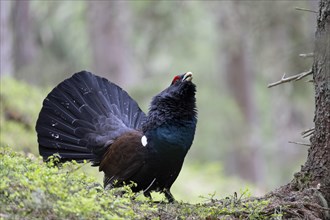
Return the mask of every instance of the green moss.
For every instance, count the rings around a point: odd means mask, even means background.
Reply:
[[[291,183],[292,187],[298,190],[302,190],[303,189],[308,188],[309,185],[311,181],[311,174],[307,172],[306,172],[301,171],[294,174],[294,178],[292,182]]]
[[[20,218],[35,219],[47,219],[51,218],[60,219],[185,219],[189,217],[194,218],[221,218],[225,216],[234,216],[235,218],[262,219],[263,210],[268,206],[268,201],[251,199],[243,200],[249,197],[249,190],[242,190],[240,198],[235,194],[222,200],[216,200],[212,194],[205,198],[206,203],[192,204],[179,202],[172,204],[162,203],[156,203],[143,196],[143,192],[137,193],[133,193],[128,185],[121,188],[117,188],[110,190],[104,190],[95,178],[85,174],[81,168],[85,164],[77,164],[76,162],[66,163],[59,166],[55,166],[56,158],[45,164],[40,157],[36,157],[31,154],[27,155],[15,152],[8,148],[0,147],[0,212],[2,216],[11,219]]]
[[[66,163],[59,167],[53,166],[53,161],[46,164],[42,162],[41,158],[37,158],[33,156],[27,157],[22,154],[14,152],[6,148],[1,148],[0,155],[0,177],[1,181],[0,188],[0,212],[5,215],[11,218],[20,217],[30,217],[43,219],[47,216],[56,216],[56,218],[85,219],[92,219],[101,217],[106,219],[113,218],[136,218],[142,216],[136,212],[132,202],[134,195],[128,186],[114,190],[104,190],[102,186],[96,183],[95,179],[88,176],[80,170],[77,171],[82,165],[75,163]],[[153,211],[153,205],[149,205],[148,200],[145,198],[146,203],[140,209]],[[116,196],[118,190],[125,192],[122,196]],[[138,198],[135,203],[142,202]]]

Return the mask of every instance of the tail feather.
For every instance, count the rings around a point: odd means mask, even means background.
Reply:
[[[36,126],[36,130],[38,134],[39,152],[45,159],[55,153],[59,154],[62,160],[90,160],[97,164],[99,163],[105,150],[109,147],[118,136],[128,131],[140,129],[142,124],[146,117],[137,104],[126,92],[116,85],[103,78],[94,75],[85,71],[83,71],[75,74],[61,83],[50,92],[44,101]]]

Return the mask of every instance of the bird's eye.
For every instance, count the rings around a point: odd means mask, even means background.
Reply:
[[[171,85],[172,85],[176,82],[181,79],[180,76],[175,76],[172,81]]]

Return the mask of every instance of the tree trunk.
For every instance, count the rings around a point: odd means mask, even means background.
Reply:
[[[93,60],[93,69],[92,71],[100,75],[107,76],[111,76],[112,81],[122,86],[134,81],[133,73],[131,48],[129,45],[129,35],[130,29],[129,14],[129,2],[123,1],[90,1],[88,4],[88,20],[91,48],[92,46]]]
[[[15,72],[19,71],[24,68],[31,63],[34,59],[36,55],[37,51],[37,45],[34,36],[33,25],[33,21],[30,12],[30,1],[20,1],[18,0],[14,2],[12,17],[13,15],[14,49],[14,60]]]
[[[263,156],[261,152],[260,142],[258,141],[259,133],[259,123],[257,115],[257,108],[255,100],[254,87],[254,80],[250,80],[253,78],[253,69],[248,65],[246,48],[243,41],[237,40],[236,44],[237,48],[229,53],[228,52],[227,77],[227,81],[230,88],[229,88],[242,114],[244,120],[240,131],[243,137],[242,139],[238,141],[237,145],[232,153],[231,164],[228,169],[234,169],[232,173],[238,173],[240,177],[258,185],[264,183],[264,173],[265,161],[263,160]]]
[[[249,14],[243,12],[242,7],[248,7],[244,4],[235,2],[229,2],[225,10],[219,6],[218,17],[219,29],[219,33],[230,33],[230,38],[225,39],[225,44],[221,49],[222,54],[225,50],[226,56],[225,69],[228,88],[242,115],[243,120],[238,129],[242,138],[236,140],[234,145],[225,162],[225,170],[231,174],[236,173],[242,178],[258,185],[264,184],[265,170],[264,172],[265,163],[261,148],[261,144],[258,137],[260,136],[260,124],[258,118],[258,111],[255,98],[254,87],[254,76],[255,68],[249,60],[249,53],[250,47],[245,37],[241,37],[241,33],[248,33],[246,29],[249,17]],[[229,12],[236,12],[235,17]]]
[[[1,55],[0,66],[0,77],[6,75],[12,75],[13,71],[12,52],[13,54],[12,41],[12,33],[10,19],[11,13],[11,5],[12,5],[10,1],[0,1],[1,7],[0,9],[1,11],[0,17],[1,15],[1,33],[0,31],[1,36],[0,51]]]
[[[295,175],[294,183],[301,183],[293,185],[300,189],[309,188],[318,188],[322,195],[326,200],[329,208],[330,200],[330,0],[321,0],[320,3],[319,13],[318,17],[314,55],[313,73],[313,77],[315,84],[315,116],[314,120],[315,124],[315,130],[313,135],[311,138],[311,146],[308,152],[307,160],[300,172]]]

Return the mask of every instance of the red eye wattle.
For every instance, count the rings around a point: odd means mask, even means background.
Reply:
[[[175,76],[173,79],[171,84],[173,84],[179,80],[180,80],[180,76]]]

